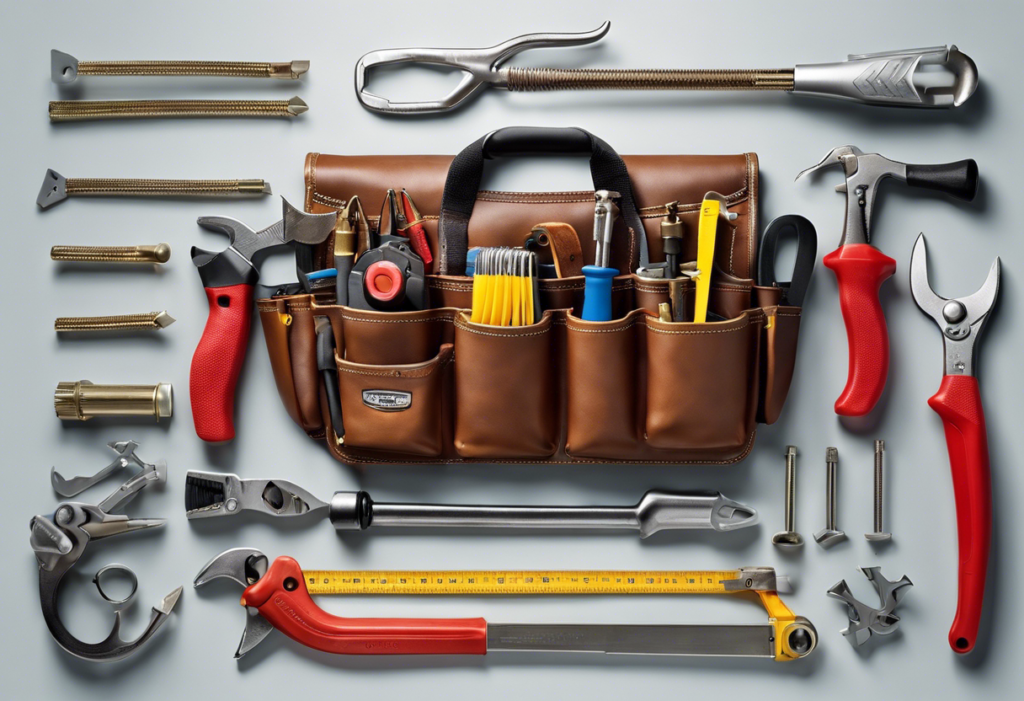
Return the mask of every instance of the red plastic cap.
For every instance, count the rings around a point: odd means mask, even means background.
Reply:
[[[402,293],[404,279],[401,270],[393,263],[389,261],[377,261],[368,266],[364,277],[367,293],[376,300],[383,302],[391,302]]]

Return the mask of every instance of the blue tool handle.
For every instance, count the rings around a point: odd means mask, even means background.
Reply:
[[[585,278],[584,302],[581,316],[583,320],[592,321],[612,321],[612,286],[613,278],[619,274],[617,269],[599,267],[595,265],[583,266],[582,271]]]

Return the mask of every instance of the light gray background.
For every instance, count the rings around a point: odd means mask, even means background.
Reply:
[[[991,696],[1020,686],[1022,602],[1013,576],[1022,554],[1020,502],[1024,489],[1014,446],[1020,418],[1020,281],[1024,258],[1020,235],[1021,11],[1018,3],[887,2],[513,2],[187,2],[4,3],[2,147],[4,330],[1,410],[4,454],[2,669],[8,698],[194,698],[221,695],[433,699],[482,694],[538,698],[760,697]],[[453,153],[490,129],[513,124],[586,127],[624,153],[759,153],[762,170],[761,223],[790,211],[806,215],[818,226],[820,255],[836,248],[844,199],[830,190],[841,175],[793,184],[794,174],[846,142],[911,163],[977,158],[984,181],[976,203],[965,206],[889,183],[875,214],[875,243],[899,263],[883,297],[892,340],[890,387],[870,426],[842,426],[830,409],[846,378],[846,343],[832,275],[819,265],[805,310],[798,371],[782,420],[760,430],[753,455],[727,468],[387,467],[358,472],[338,464],[289,421],[275,390],[260,331],[254,328],[239,397],[238,438],[228,447],[205,447],[194,435],[186,388],[190,358],[206,318],[206,300],[188,256],[189,245],[222,248],[224,241],[195,227],[197,215],[226,214],[262,227],[280,216],[279,199],[244,202],[69,201],[42,213],[33,203],[47,166],[70,176],[264,177],[293,202],[301,202],[304,153]],[[215,586],[197,595],[189,583],[210,556],[239,544],[294,556],[309,568],[718,568],[767,563],[794,577],[798,591],[785,600],[818,626],[820,650],[802,663],[520,655],[484,658],[330,658],[275,635],[240,664],[231,659],[244,621],[236,588]],[[412,45],[483,46],[529,31],[584,31],[611,18],[612,33],[596,47],[532,53],[517,60],[531,65],[649,67],[785,67],[866,52],[957,42],[979,65],[983,85],[967,105],[953,112],[894,111],[767,94],[614,94],[514,95],[495,91],[446,118],[385,119],[362,110],[352,95],[352,66],[369,49]],[[631,503],[648,487],[718,489],[761,510],[762,526],[730,535],[664,534],[641,543],[632,534],[523,536],[384,533],[339,539],[327,523],[286,524],[257,519],[188,524],[182,509],[184,471],[192,467],[291,479],[320,495],[362,486],[377,499],[549,503]],[[105,636],[111,616],[87,583],[96,568],[116,560],[139,571],[141,590],[125,634],[139,631],[153,602],[180,583],[187,587],[173,618],[146,652],[114,666],[79,663],[57,649],[40,618],[27,521],[57,504],[46,474],[53,465],[67,475],[91,473],[109,459],[105,441],[140,440],[144,459],[168,459],[170,484],[130,505],[129,514],[169,518],[166,529],[95,545],[75,570],[63,600],[65,617],[83,639]],[[981,380],[989,421],[996,512],[985,630],[976,653],[956,660],[945,641],[955,606],[956,533],[947,457],[939,420],[925,405],[941,377],[941,337],[911,301],[906,277],[912,244],[919,230],[929,235],[933,282],[947,296],[968,294],[980,286],[995,255],[1003,259],[1002,298],[982,348]],[[312,71],[298,83],[185,79],[85,79],[83,98],[304,97],[312,111],[295,121],[219,120],[47,124],[46,101],[60,97],[48,78],[51,47],[88,59],[312,60]],[[682,599],[320,600],[335,613],[457,616],[482,615],[493,621],[758,622],[765,617],[752,603]],[[61,425],[53,416],[51,394],[57,381],[85,378],[100,382],[174,382],[178,402],[170,423]],[[903,629],[887,644],[856,653],[839,635],[846,612],[823,592],[842,577],[867,601],[873,592],[855,568],[878,563],[892,579],[906,573],[916,582],[902,609]],[[840,524],[853,538],[828,553],[811,542],[796,557],[783,557],[769,542],[782,523],[783,446],[801,447],[798,526],[807,538],[823,524],[824,447],[838,445],[841,458]],[[131,244],[170,242],[174,258],[161,272],[61,272],[47,257],[52,244]],[[121,340],[58,340],[51,329],[55,316],[139,312],[166,308],[179,322],[160,334]],[[542,190],[586,184],[585,162],[511,164],[489,178],[491,186]],[[869,548],[872,439],[887,439],[892,545]],[[283,279],[290,266],[277,258],[267,279]],[[109,482],[83,496],[95,503],[117,484]]]

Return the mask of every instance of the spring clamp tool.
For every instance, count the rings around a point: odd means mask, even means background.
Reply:
[[[947,299],[936,294],[931,288],[927,270],[927,248],[923,234],[916,241],[911,259],[910,284],[913,297],[920,309],[936,322],[942,332],[944,347],[944,375],[938,392],[928,400],[928,405],[942,418],[952,474],[957,517],[959,561],[958,602],[956,615],[949,633],[949,643],[954,652],[964,655],[975,647],[983,607],[992,525],[992,492],[986,424],[976,373],[975,345],[995,305],[999,293],[1001,262],[996,258],[984,283],[978,291],[968,297]]]
[[[805,657],[817,646],[816,628],[805,618],[793,614],[778,596],[777,576],[772,568],[752,568],[715,572],[360,572],[303,571],[296,560],[282,555],[272,563],[260,550],[236,548],[217,555],[199,572],[194,583],[197,588],[216,578],[228,578],[245,588],[241,601],[247,612],[245,629],[235,657],[242,657],[276,628],[301,644],[326,653],[362,655],[453,654],[481,655],[498,651],[591,652],[619,654],[706,655],[732,657],[758,657],[784,661]],[[490,624],[482,618],[445,619],[341,618],[322,611],[311,598],[312,593],[372,594],[602,594],[657,593],[731,594],[754,591],[767,611],[770,621],[759,625]]]
[[[327,516],[338,531],[366,530],[372,527],[428,527],[522,529],[635,529],[643,539],[663,530],[704,529],[726,532],[755,525],[759,521],[755,509],[727,498],[717,492],[683,493],[651,490],[634,506],[549,506],[457,505],[375,502],[366,491],[339,491],[334,494],[328,504],[302,488],[286,480],[242,479],[232,474],[189,471],[186,477],[185,505],[187,518],[196,519],[232,516],[251,511],[278,517],[313,515],[319,517]]]
[[[837,98],[875,105],[932,108],[960,107],[976,90],[979,75],[974,61],[953,45],[849,56],[846,62],[798,65],[794,68],[754,70],[569,69],[502,67],[503,63],[524,50],[547,47],[571,47],[595,43],[609,33],[610,21],[594,30],[580,33],[540,33],[523,35],[488,48],[466,49],[413,48],[376,50],[361,56],[355,67],[355,87],[358,99],[369,111],[397,114],[435,113],[451,110],[487,87],[523,92],[612,89],[627,90],[736,90],[777,91]],[[393,102],[366,90],[368,69],[391,64],[416,64],[444,65],[461,70],[465,75],[453,92],[436,101]]]
[[[129,441],[112,445],[123,457],[100,472],[104,476],[121,467],[122,459],[141,465],[142,469],[96,506],[75,501],[59,504],[52,516],[36,515],[30,522],[31,535],[30,542],[38,561],[40,602],[45,623],[59,646],[72,655],[90,661],[113,661],[123,659],[137,652],[165,623],[182,592],[182,586],[173,590],[153,607],[151,618],[143,633],[133,641],[125,641],[120,637],[121,609],[131,599],[115,600],[107,596],[100,581],[103,572],[98,573],[95,581],[102,597],[115,606],[115,618],[112,630],[102,642],[86,643],[74,637],[61,622],[57,600],[63,578],[82,556],[92,541],[165,525],[165,519],[134,518],[110,512],[127,503],[149,484],[166,482],[166,470],[143,463],[134,456],[134,443]],[[64,481],[56,474],[53,485],[59,490],[76,493],[92,485],[73,480]],[[127,570],[123,565],[112,565],[105,569]]]

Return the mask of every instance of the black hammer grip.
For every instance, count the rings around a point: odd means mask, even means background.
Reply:
[[[951,163],[943,164],[916,165],[906,164],[906,181],[911,186],[935,190],[965,201],[973,200],[978,190],[979,176],[977,163],[972,159],[968,159]]]

